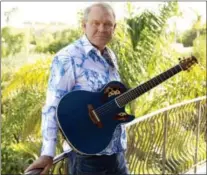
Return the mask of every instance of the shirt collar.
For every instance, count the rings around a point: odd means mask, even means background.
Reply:
[[[97,50],[97,48],[96,48],[91,44],[86,35],[83,35],[80,39],[80,43],[83,47],[86,54],[88,55],[89,52],[93,50]]]
[[[86,35],[83,35],[80,40],[81,43],[84,49],[86,54],[87,54],[91,51],[93,50],[94,51],[97,53],[101,53],[100,52],[96,47],[94,47],[88,39]],[[104,52],[107,51],[109,50],[107,49],[109,48],[105,47]]]
[[[101,54],[99,50],[91,44],[86,35],[84,35],[80,38],[80,42],[83,47],[86,54],[88,55],[91,51],[95,51],[97,54]],[[103,55],[104,55],[111,61],[113,68],[115,65],[114,59],[110,53],[110,49],[107,47],[105,47]]]

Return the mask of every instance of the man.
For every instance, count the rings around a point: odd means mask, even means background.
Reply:
[[[57,133],[58,128],[55,116],[56,108],[61,97],[70,91],[77,90],[85,90],[95,92],[99,91],[104,85],[111,81],[116,80],[121,81],[117,69],[117,64],[115,54],[108,48],[106,46],[112,38],[116,26],[115,19],[115,15],[113,10],[107,3],[96,3],[86,9],[84,13],[83,25],[84,35],[83,37],[59,51],[54,58],[51,68],[51,72],[49,80],[46,103],[43,109],[42,121],[43,145],[40,158],[37,160],[27,168],[26,172],[32,169],[39,168],[44,168],[41,174],[46,174],[51,166],[55,152]],[[81,155],[72,151],[73,159],[70,165],[70,173],[75,174],[127,174],[128,172],[124,155],[124,152],[126,148],[126,135],[124,126],[118,126],[110,143],[107,148],[98,155],[90,156]]]

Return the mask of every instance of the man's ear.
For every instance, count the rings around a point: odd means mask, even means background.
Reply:
[[[86,21],[84,20],[82,20],[82,28],[85,32],[86,26]]]
[[[115,22],[114,29],[115,31],[117,24]]]
[[[117,24],[116,23],[114,25],[113,32],[114,34]]]

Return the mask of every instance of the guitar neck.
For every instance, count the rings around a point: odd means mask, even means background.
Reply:
[[[148,91],[165,81],[178,73],[183,70],[179,64],[162,73],[153,78],[146,82],[122,94],[115,99],[117,103],[121,108],[138,97]]]

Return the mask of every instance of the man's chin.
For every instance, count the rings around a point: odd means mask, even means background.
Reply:
[[[100,39],[96,39],[95,42],[97,45],[101,44],[102,45],[106,45],[110,40],[107,38],[98,38]]]
[[[104,41],[102,40],[106,41],[109,41],[111,39],[109,37],[97,36],[95,36],[94,39],[98,41]]]

